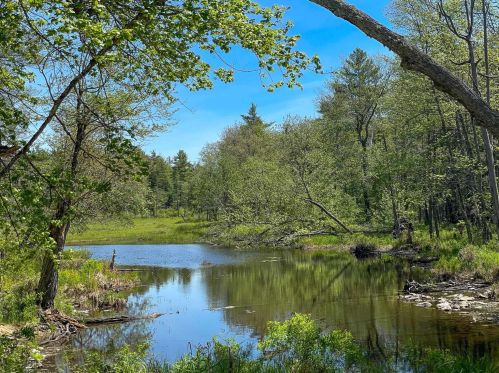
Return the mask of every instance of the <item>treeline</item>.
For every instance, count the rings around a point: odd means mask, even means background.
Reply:
[[[325,232],[364,230],[399,231],[409,224],[425,224],[431,236],[439,237],[441,229],[451,227],[471,241],[488,241],[499,233],[499,202],[497,188],[497,143],[484,128],[477,127],[475,119],[461,106],[444,94],[428,79],[400,68],[395,60],[384,57],[370,57],[363,50],[355,49],[334,74],[317,100],[319,114],[317,118],[289,118],[280,126],[268,123],[259,116],[253,104],[240,123],[227,129],[218,142],[207,146],[202,152],[200,164],[193,168],[190,180],[189,208],[210,218],[221,221],[228,227],[240,224],[256,230],[261,239],[289,237]],[[475,2],[471,12],[468,3],[410,2],[400,0],[393,2],[391,16],[394,24],[405,28],[411,41],[464,80],[494,107],[498,102],[498,56],[497,8],[487,2]]]

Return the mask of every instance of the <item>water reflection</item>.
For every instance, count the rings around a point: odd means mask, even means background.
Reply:
[[[364,343],[375,357],[383,359],[395,354],[395,359],[403,345],[413,342],[427,346],[451,349],[455,352],[471,352],[476,356],[499,357],[499,327],[472,323],[467,316],[446,313],[433,309],[421,308],[399,300],[397,294],[407,277],[420,275],[407,265],[370,261],[359,262],[348,256],[339,256],[331,259],[317,258],[303,252],[245,253],[235,260],[234,251],[226,250],[228,257],[224,259],[224,249],[214,249],[214,257],[210,257],[210,248],[202,245],[195,255],[197,262],[184,268],[151,268],[139,274],[144,285],[136,290],[129,298],[130,311],[134,313],[160,312],[166,315],[154,320],[89,329],[74,338],[71,345],[78,351],[90,348],[110,351],[124,343],[135,344],[146,338],[150,343],[152,356],[173,361],[188,351],[190,345],[204,344],[214,336],[224,339],[233,338],[240,342],[254,344],[264,333],[268,320],[284,320],[296,312],[309,313],[325,328],[340,328],[350,330],[356,339]],[[186,257],[193,257],[192,246]],[[175,262],[186,262],[188,258],[180,258]],[[185,252],[178,250],[177,255],[182,256]],[[149,261],[157,262],[157,258],[150,258]],[[220,264],[207,266],[207,262]]]

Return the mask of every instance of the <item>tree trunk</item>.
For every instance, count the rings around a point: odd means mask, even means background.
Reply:
[[[393,181],[392,173],[390,169],[389,176],[389,187],[390,195],[392,210],[393,225],[396,229],[397,230],[396,234],[398,234],[399,226],[399,220],[397,204],[397,194]],[[389,154],[388,153],[388,148],[385,134],[383,132],[381,135],[383,142],[385,153]]]
[[[309,0],[327,9],[337,16],[344,19],[358,28],[368,36],[377,40],[401,58],[401,63],[403,68],[424,74],[433,81],[438,89],[448,94],[459,102],[478,120],[478,124],[492,132],[495,136],[499,136],[499,111],[492,109],[489,104],[485,101],[471,89],[459,78],[442,66],[421,50],[407,42],[405,38],[387,28],[363,12],[341,0]]]
[[[40,277],[37,292],[39,296],[39,304],[43,310],[53,307],[58,288],[58,261],[64,248],[67,234],[70,224],[68,216],[72,202],[70,197],[66,195],[58,205],[53,220],[57,223],[51,223],[49,227],[50,236],[55,242],[55,246],[52,252],[46,253],[43,259]],[[75,183],[78,169],[79,157],[85,137],[86,124],[84,116],[80,111],[82,106],[82,93],[79,89],[77,92],[77,120],[77,132],[71,156],[71,170],[70,174],[71,182]]]
[[[368,183],[368,171],[369,167],[367,149],[367,144],[363,142],[362,144],[362,174],[363,178],[362,182],[363,192],[363,200],[365,216],[367,222],[370,222],[372,214],[371,209],[369,196]]]
[[[489,186],[490,184],[494,211],[493,217],[497,235],[499,236],[499,196],[493,150],[493,138],[491,137],[486,129],[482,129],[482,136],[485,142],[490,145],[486,149],[486,158],[488,171]],[[483,0],[482,5],[483,28],[484,57],[486,92],[486,102],[490,105],[491,92],[490,89],[490,69],[488,47],[488,28],[487,17],[489,9],[489,5],[486,0]]]
[[[471,242],[473,241],[473,238],[471,226],[462,195],[461,191],[459,186],[457,186],[456,191],[456,197],[461,214],[461,215],[464,220],[468,241]]]
[[[434,224],[435,234],[437,238],[440,238],[439,219],[439,214],[438,207],[435,203],[435,199],[432,197],[431,201],[432,205],[433,220]]]
[[[322,204],[311,199],[306,199],[306,201],[316,206],[317,207],[329,217],[349,233],[353,233],[350,229],[333,214],[325,207]]]
[[[53,251],[46,253],[43,259],[40,277],[37,292],[39,296],[39,304],[42,309],[47,309],[53,307],[58,288],[58,263],[61,253],[64,248],[66,237],[69,227],[69,222],[61,225],[50,225],[50,237],[56,242]],[[66,200],[59,205],[59,206],[55,216],[55,220],[62,220],[67,214],[68,204]]]
[[[428,203],[428,226],[430,238],[433,238],[434,233],[433,226],[433,208],[431,198],[430,199]],[[426,202],[425,203],[426,205]]]

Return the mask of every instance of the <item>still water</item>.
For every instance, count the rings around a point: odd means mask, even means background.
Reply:
[[[171,361],[209,341],[215,336],[222,340],[230,338],[245,344],[255,344],[264,335],[268,320],[285,320],[295,312],[308,313],[324,328],[349,329],[356,339],[366,345],[373,354],[383,357],[409,343],[449,349],[457,353],[465,352],[499,359],[499,326],[473,323],[470,316],[419,307],[398,299],[398,294],[407,278],[420,276],[416,270],[402,264],[396,265],[379,261],[359,261],[349,256],[324,257],[300,251],[240,251],[198,244],[192,245],[128,245],[86,246],[94,258],[108,260],[115,248],[117,265],[146,269],[138,273],[143,285],[132,292],[128,300],[130,313],[143,314],[158,312],[165,315],[156,319],[87,329],[74,337],[67,348],[76,356],[82,351],[90,349],[109,351],[125,343],[135,344],[147,341],[150,346],[150,353],[157,358]]]

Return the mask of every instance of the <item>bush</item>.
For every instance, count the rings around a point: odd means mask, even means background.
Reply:
[[[27,283],[15,287],[6,292],[0,294],[0,321],[8,323],[14,323],[35,321],[37,318],[36,293],[32,288],[32,284]]]
[[[0,367],[2,372],[17,373],[26,372],[29,366],[39,362],[43,356],[38,351],[34,342],[30,339],[25,338],[21,335],[16,335],[12,337],[0,336]]]
[[[322,334],[321,330],[314,321],[307,315],[297,314],[285,322],[268,322],[268,334],[258,346],[267,364],[291,372],[329,372],[344,371],[357,362],[362,361],[363,357],[359,346],[355,343],[351,334],[346,331],[335,330],[327,334]]]
[[[187,373],[208,372],[212,373],[223,372],[239,372],[244,373],[255,372],[261,372],[262,368],[260,362],[256,360],[251,360],[249,356],[251,351],[250,349],[244,349],[238,344],[233,341],[229,341],[224,344],[215,339],[205,346],[198,347],[195,354],[185,356],[178,361],[174,363],[168,371],[174,373]]]
[[[97,352],[88,353],[83,364],[72,367],[71,371],[75,373],[144,373],[149,372],[145,358],[146,357],[147,345],[141,343],[134,351],[129,346],[125,346],[116,351],[111,359],[103,358],[101,353]]]

